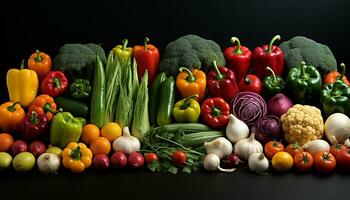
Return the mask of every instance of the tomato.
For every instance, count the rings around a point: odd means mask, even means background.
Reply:
[[[311,154],[307,152],[299,152],[295,154],[293,161],[293,163],[295,167],[298,171],[304,172],[310,170],[313,165],[313,158]]]
[[[282,151],[275,154],[272,158],[272,165],[274,169],[278,171],[283,172],[287,171],[292,168],[293,164],[293,158],[289,153],[285,152]]]
[[[316,170],[320,173],[329,173],[333,171],[335,169],[336,165],[336,160],[334,156],[331,153],[327,152],[320,151],[315,154],[314,155],[314,163]]]
[[[243,92],[243,91],[247,91],[254,92],[260,94],[261,92],[262,84],[261,86],[261,81],[257,76],[252,74],[248,74],[242,78],[241,79],[238,83],[239,90]]]
[[[302,147],[296,142],[296,143],[291,144],[287,145],[287,148],[286,146],[285,151],[292,155],[294,157],[296,153],[301,152],[303,152],[304,151]]]
[[[341,150],[344,150],[342,149],[346,150],[347,148],[345,145],[341,144],[333,144],[332,146],[331,144],[330,153],[335,157],[337,157],[337,153]]]
[[[277,141],[269,141],[269,142],[265,144],[264,148],[265,154],[268,159],[271,159],[275,154],[279,152],[284,151],[284,147],[283,144]]]
[[[155,153],[146,153],[145,156],[146,163],[149,164],[153,162],[154,161],[158,161],[159,159],[157,154]]]
[[[176,164],[181,164],[181,165],[185,163],[187,159],[187,155],[183,152],[178,150],[179,151],[175,151],[172,155],[172,158],[173,162],[178,163]]]
[[[342,170],[348,172],[350,172],[350,149],[342,149],[344,150],[340,150],[337,154],[336,158],[337,166]]]

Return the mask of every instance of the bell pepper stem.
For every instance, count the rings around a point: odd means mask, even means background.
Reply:
[[[10,112],[15,112],[16,110],[15,106],[18,104],[20,104],[20,102],[16,102],[14,103],[10,106],[7,107],[7,110]]]
[[[34,58],[35,62],[41,62],[43,60],[41,56],[40,55],[40,51],[38,50],[34,51],[36,52],[36,57]]]
[[[188,68],[184,67],[180,67],[179,70],[180,72],[185,71],[188,75],[187,81],[192,83],[192,81],[193,83],[196,79],[192,72]]]
[[[236,37],[231,37],[231,43],[233,44],[237,44],[236,49],[234,51],[235,54],[237,54],[241,55],[242,53],[240,40]]]
[[[218,66],[217,65],[216,60],[213,61],[214,68],[217,74],[216,78],[219,80],[223,79],[224,77],[219,70]]]
[[[147,36],[144,41],[144,49],[148,50],[147,49],[147,47],[149,40],[149,38]]]
[[[344,63],[342,63],[340,64],[341,68],[342,72],[341,70],[341,75],[339,79],[342,80],[345,75],[346,71],[346,67]]]
[[[266,69],[266,70],[270,71],[273,77],[273,83],[276,84],[277,84],[277,78],[275,74],[275,73],[271,67],[267,66]]]
[[[199,97],[198,94],[194,94],[196,95],[192,95],[185,98],[187,99],[185,99],[183,104],[180,108],[182,109],[180,110],[184,110],[188,108],[189,106],[189,101],[195,98],[198,98]]]
[[[211,111],[213,115],[213,116],[218,117],[221,115],[221,109],[217,107],[213,106],[215,107],[212,107]]]
[[[32,111],[31,116],[29,121],[31,125],[35,125],[39,124],[40,120],[39,121],[38,114],[34,111]]]
[[[300,66],[301,71],[301,75],[299,76],[303,79],[306,79],[307,78],[306,69],[307,67],[305,62],[303,60],[301,63],[301,68]]]
[[[20,67],[21,70],[24,69],[24,63],[25,61],[26,60],[22,59]]]
[[[341,95],[340,90],[339,92],[337,85],[338,87],[338,83],[337,82],[332,85],[331,93],[330,91],[331,96],[340,96]]]
[[[63,110],[61,108],[57,110],[56,111],[52,109],[50,103],[46,103],[43,108],[44,108],[45,113],[49,112],[55,114],[59,112],[62,112]]]
[[[53,78],[53,80],[55,88],[60,89],[61,87],[61,82],[59,78]]]
[[[267,53],[271,53],[272,51],[273,44],[276,40],[280,40],[281,39],[280,35],[277,35],[273,37],[269,44],[268,48]]]
[[[82,154],[80,146],[77,146],[76,148],[71,151],[71,156],[73,159],[74,160],[81,160],[82,156]]]
[[[251,79],[246,75],[245,77],[244,75],[244,82],[247,86],[248,85],[251,83]]]
[[[125,39],[121,42],[123,43],[122,48],[123,51],[125,51],[127,47],[128,41],[128,39]]]

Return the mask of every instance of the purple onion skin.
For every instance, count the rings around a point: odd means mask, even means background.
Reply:
[[[243,162],[241,161],[238,154],[232,153],[234,154],[231,154],[222,160],[221,164],[223,168],[234,168],[236,167],[241,163]]]
[[[281,136],[281,126],[280,119],[276,116],[272,115],[268,115],[263,118],[256,123],[251,127],[251,132],[256,134],[255,135],[255,139],[262,143],[262,145],[263,145],[272,140],[280,140]]]
[[[280,117],[288,111],[288,109],[292,107],[293,106],[293,102],[285,95],[281,93],[279,93],[274,96],[268,101],[267,106],[268,114],[270,115],[274,115],[280,118]]]

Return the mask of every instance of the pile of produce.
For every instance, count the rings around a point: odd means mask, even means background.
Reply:
[[[10,169],[23,173],[36,169],[45,174],[55,174],[64,169],[78,174],[93,168],[97,170],[148,169],[155,172],[180,173],[189,173],[203,169],[209,171],[235,172],[247,166],[250,170],[261,174],[271,171],[285,172],[292,169],[302,172],[314,170],[318,173],[330,173],[336,169],[345,172],[350,172],[350,84],[346,77],[344,63],[339,64],[341,71],[337,72],[337,63],[331,51],[327,46],[304,37],[298,36],[284,42],[279,46],[274,45],[282,38],[277,35],[268,43],[252,50],[242,45],[237,37],[231,37],[231,45],[222,52],[220,46],[213,41],[194,35],[186,35],[168,44],[163,55],[146,37],[143,45],[128,46],[128,40],[124,39],[121,44],[110,50],[107,55],[101,46],[94,44],[64,44],[52,61],[50,56],[40,51],[34,52],[26,62],[22,62],[20,69],[9,69],[6,77],[9,101],[0,104],[0,173]]]

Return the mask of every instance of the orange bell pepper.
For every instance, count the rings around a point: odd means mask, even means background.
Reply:
[[[206,76],[204,72],[200,70],[195,68],[190,71],[190,70],[184,67],[180,67],[180,72],[177,77],[176,82],[176,86],[177,88],[180,92],[183,98],[194,95],[198,95],[199,96],[198,100],[199,102],[203,101],[204,98],[206,93]]]
[[[20,129],[20,126],[19,126],[25,115],[25,111],[24,110],[21,106],[19,102],[14,103],[12,102],[7,102],[5,103],[0,105],[0,127],[5,131],[10,132],[14,132],[18,133]]]
[[[36,72],[38,76],[39,80],[39,81],[43,80],[46,75],[51,71],[52,66],[52,62],[50,57],[48,54],[41,52],[38,50],[36,50],[36,52],[32,54],[28,60],[28,68]]]
[[[37,112],[39,114],[45,114],[47,117],[50,122],[54,114],[58,112],[56,109],[57,109],[56,103],[55,103],[53,98],[51,96],[43,94],[35,98],[31,105],[29,106],[28,111],[29,112],[31,113],[33,111]]]
[[[92,160],[92,151],[83,143],[70,142],[68,145],[62,152],[63,162],[64,167],[71,170],[72,172],[79,173],[83,172],[83,171],[91,166]]]

